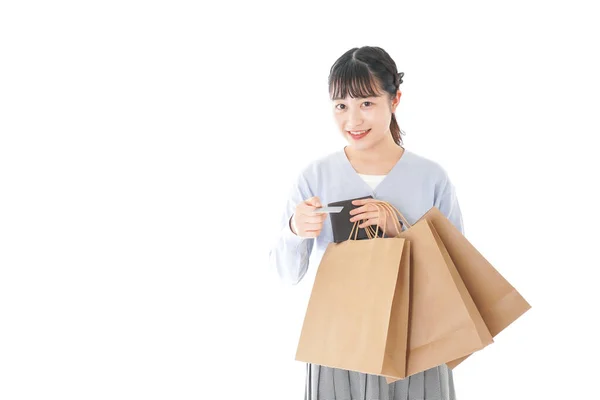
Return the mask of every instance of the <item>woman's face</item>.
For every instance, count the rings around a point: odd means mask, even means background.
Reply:
[[[348,96],[344,99],[339,99],[333,100],[333,109],[336,122],[342,134],[351,146],[357,149],[365,149],[370,148],[384,140],[392,140],[389,128],[392,114],[395,110],[399,101],[401,94],[399,90],[392,101],[387,93],[380,94],[379,96],[363,98],[352,98]],[[365,134],[357,131],[367,131]]]

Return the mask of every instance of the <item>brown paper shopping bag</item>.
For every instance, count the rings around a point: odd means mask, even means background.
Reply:
[[[439,235],[431,222],[423,219],[411,226],[397,209],[390,204],[384,202],[389,212],[398,214],[408,228],[397,236],[407,239],[411,243],[410,304],[409,336],[407,362],[407,377],[480,350],[494,341]],[[385,377],[388,383],[396,381],[398,377]]]
[[[374,238],[363,240],[349,240],[338,243],[329,243],[317,270],[300,337],[295,360],[364,373],[403,378],[406,374],[406,351],[408,330],[410,261],[411,244],[404,238]]]
[[[438,208],[433,207],[419,220],[427,220],[432,223],[445,246],[465,285],[484,320],[493,338],[532,307],[509,282],[505,279],[443,214]],[[446,363],[450,368],[454,368],[468,357],[468,355]]]

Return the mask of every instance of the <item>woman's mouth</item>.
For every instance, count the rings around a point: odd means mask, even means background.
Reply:
[[[355,131],[347,131],[350,136],[355,140],[358,140],[363,138],[369,133],[371,129],[367,129],[369,130]]]

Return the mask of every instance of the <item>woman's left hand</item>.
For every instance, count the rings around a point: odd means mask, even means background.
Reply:
[[[398,232],[395,226],[394,220],[398,221],[399,226],[400,224],[395,215],[391,215],[389,211],[381,206],[370,204],[379,200],[367,198],[367,199],[354,200],[351,204],[361,206],[351,210],[350,213],[351,217],[350,222],[354,223],[355,221],[366,220],[359,224],[357,228],[364,228],[373,225],[378,225],[382,231],[385,224],[385,237],[394,237],[398,235]]]

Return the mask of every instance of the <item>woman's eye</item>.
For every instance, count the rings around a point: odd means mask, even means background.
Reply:
[[[345,105],[343,104],[338,104],[337,106],[336,104],[336,109],[337,109],[341,110],[345,108]],[[363,102],[363,104],[368,104],[368,106],[372,105],[372,102],[366,101],[367,102]]]

